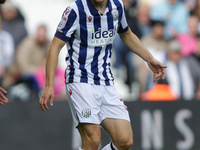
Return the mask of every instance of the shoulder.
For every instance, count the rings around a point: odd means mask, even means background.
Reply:
[[[35,38],[32,36],[27,36],[29,37],[25,37],[20,44],[19,47],[27,45],[31,45],[31,46],[35,44]]]

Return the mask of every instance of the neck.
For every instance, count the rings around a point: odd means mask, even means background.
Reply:
[[[96,9],[100,11],[98,12],[101,12],[103,14],[107,6],[108,2],[108,0],[91,0]]]

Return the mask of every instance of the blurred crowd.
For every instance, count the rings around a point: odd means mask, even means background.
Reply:
[[[139,99],[143,101],[159,101],[192,100],[200,100],[200,0],[140,0],[136,1],[132,0],[123,0],[126,11],[127,20],[132,31],[136,34],[143,44],[152,54],[152,55],[162,63],[168,66],[166,70],[166,78],[155,83],[153,81],[152,73],[145,62],[135,54],[131,53],[117,35],[114,44],[114,57],[113,61],[114,63],[113,67],[115,78],[116,87],[125,99]]]
[[[41,23],[37,28],[33,35],[28,35],[25,24],[25,19],[19,8],[12,3],[11,1],[7,0],[6,3],[1,6],[1,20],[0,25],[1,29],[0,34],[0,85],[8,91],[7,97],[11,101],[23,101],[38,100],[40,96],[43,91],[45,84],[45,62],[47,54],[50,44],[50,42],[47,36],[48,34],[48,29],[46,25]],[[64,74],[65,70],[58,65],[55,75],[54,84],[55,90],[55,99],[65,99],[65,83]]]
[[[154,57],[167,66],[166,73],[166,78],[155,83],[153,81],[152,73],[145,62],[139,57],[130,51],[117,35],[115,39],[113,49],[113,64],[112,68],[115,78],[115,84],[123,99],[126,100],[158,101],[165,100],[171,101],[178,100],[200,100],[200,0],[123,0],[126,10],[127,20],[131,29],[138,37],[146,48],[151,52]],[[34,35],[28,35],[25,24],[26,19],[19,9],[11,1],[7,0],[5,4],[1,6],[0,39],[0,85],[8,91],[7,97],[12,101],[17,100],[21,101],[34,100],[38,99],[45,86],[45,60],[50,44],[48,37],[48,25],[41,23],[37,28]],[[65,94],[65,79],[64,77],[65,69],[58,65],[55,75],[55,99],[66,99]]]

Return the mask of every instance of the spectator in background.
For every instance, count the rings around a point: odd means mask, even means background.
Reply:
[[[193,11],[192,10],[192,14],[197,16],[199,18],[198,31],[199,35],[200,33],[200,0],[197,0],[196,5]]]
[[[15,45],[15,50],[18,45],[27,35],[27,33],[24,22],[24,19],[22,15],[15,5],[10,1],[6,1],[4,5],[2,5],[2,13],[1,11],[2,17],[2,29],[6,30],[7,31],[13,36]]]
[[[31,37],[26,37],[20,44],[17,50],[16,59],[19,69],[22,75],[23,74],[27,75],[32,74],[42,65],[47,54],[47,51],[50,45],[50,42],[47,37],[47,29],[45,25],[39,25],[36,32],[36,36],[35,37],[29,36]]]
[[[150,5],[148,6],[152,7],[166,0],[140,0],[137,2],[142,3],[146,5]]]
[[[187,32],[187,20],[189,16],[189,11],[188,9],[182,1],[178,0],[167,0],[151,8],[150,16],[152,20],[156,20],[163,21],[165,25],[165,38],[169,39],[174,37],[177,35],[175,34],[183,33]]]
[[[141,4],[143,3],[138,3],[136,13],[136,17],[131,19],[134,19],[129,21],[132,21],[131,26],[132,27],[130,27],[134,34],[140,39],[144,36],[145,36],[151,33],[151,23],[150,25],[151,21],[149,16],[150,11],[150,7],[147,5]]]
[[[14,57],[14,43],[13,38],[10,33],[6,32],[8,31],[2,30],[0,30],[0,86],[2,85],[2,78],[4,75],[4,74],[11,63],[13,61]],[[1,19],[0,21],[0,29],[1,29]]]
[[[33,36],[27,37],[20,43],[16,52],[16,56],[15,60],[9,68],[8,71],[4,77],[3,82],[3,88],[4,86],[7,90],[8,89],[12,86],[21,83],[28,83],[33,90],[38,91],[38,84],[35,78],[34,77],[35,72],[44,64],[44,61],[46,57],[48,49],[50,45],[50,42],[47,37],[47,30],[45,25],[39,25],[36,32],[36,36],[34,38]]]
[[[199,94],[198,94],[200,90],[199,86],[200,80],[200,67],[197,61],[196,60],[191,58],[192,57],[186,58],[182,58],[181,51],[181,47],[180,43],[176,40],[173,40],[169,42],[168,49],[168,60],[167,62],[168,68],[166,71],[166,77],[171,88],[178,98],[186,100],[191,100],[195,98],[198,99],[200,99]]]
[[[200,65],[200,35],[198,35],[197,40],[197,49],[195,53],[190,56],[193,57],[199,62]]]
[[[165,63],[166,59],[166,50],[167,42],[164,37],[164,26],[163,22],[159,21],[154,21],[152,20],[151,22],[152,30],[151,34],[143,37],[141,40],[141,41],[146,48],[151,52],[154,57],[160,61],[160,62]],[[140,92],[144,92],[148,89],[150,85],[147,85],[148,81],[148,76],[150,76],[148,67],[147,66],[143,61],[143,60],[136,55],[134,59],[137,66],[137,78],[140,84]],[[153,84],[152,82],[151,84]]]
[[[4,94],[5,94],[8,92],[6,91],[2,88],[0,86],[0,104],[2,105],[8,102],[8,99],[6,98]],[[6,0],[0,0],[0,4],[3,4],[5,1]],[[1,35],[1,31],[0,32],[0,37]],[[0,23],[1,25],[1,21],[0,19]],[[1,26],[0,29],[1,30]],[[1,41],[1,40],[0,39],[0,41]],[[1,43],[0,45],[1,46]],[[1,48],[0,49],[1,51]]]
[[[196,1],[198,0],[182,0],[185,4],[189,11],[193,11],[194,7],[195,9],[196,3]]]
[[[183,57],[188,57],[190,55],[195,53],[197,49],[197,44],[198,28],[198,24],[199,20],[197,16],[190,16],[188,19],[188,24],[187,22],[188,27],[188,31],[187,33],[183,33],[177,34],[176,38],[181,44],[181,53]]]

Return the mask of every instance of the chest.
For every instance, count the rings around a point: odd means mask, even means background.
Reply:
[[[77,37],[80,38],[83,43],[87,44],[90,46],[94,46],[94,47],[106,45],[112,43],[118,30],[121,19],[119,12],[117,10],[113,10],[103,14],[97,14],[93,15],[87,12],[82,14],[79,19],[79,26],[77,31],[76,34]]]

